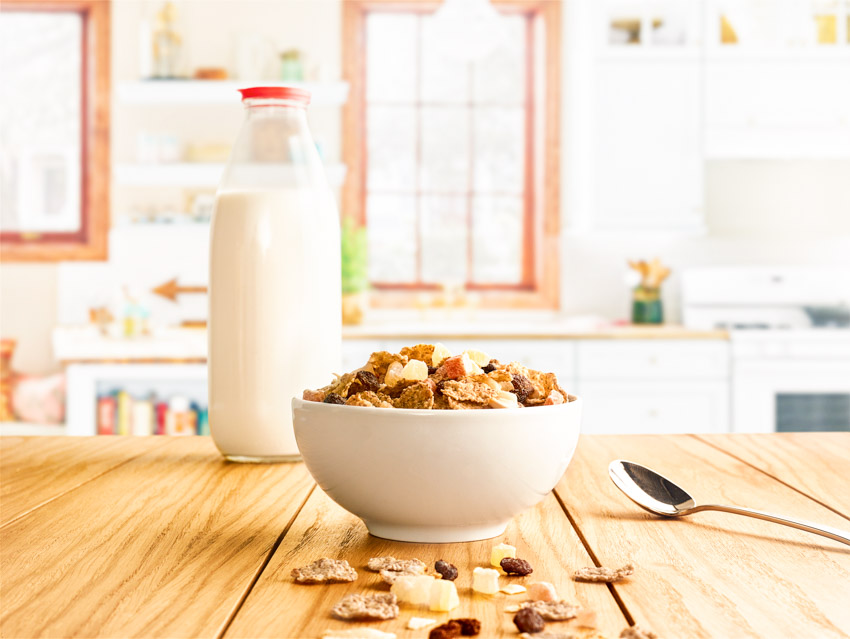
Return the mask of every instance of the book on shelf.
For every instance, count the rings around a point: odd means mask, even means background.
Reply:
[[[97,398],[96,415],[96,431],[98,435],[134,435],[138,436],[161,435],[209,435],[208,414],[207,407],[179,395],[166,399],[157,398],[154,394],[141,398],[135,397],[125,390],[118,389]]]

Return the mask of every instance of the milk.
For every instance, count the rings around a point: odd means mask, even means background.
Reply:
[[[335,204],[327,188],[294,187],[227,190],[218,193],[211,227],[209,316],[209,420],[212,437],[223,456],[240,461],[277,461],[297,458],[298,452],[292,428],[291,399],[302,395],[302,390],[326,385],[340,366],[341,333],[339,228]]]

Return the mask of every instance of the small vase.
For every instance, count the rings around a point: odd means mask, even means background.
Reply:
[[[656,287],[649,287],[637,286],[633,292],[632,315],[632,322],[635,324],[659,324],[663,323],[663,306],[660,297],[660,288]]]

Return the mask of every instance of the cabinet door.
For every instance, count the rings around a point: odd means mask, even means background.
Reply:
[[[720,433],[729,431],[729,414],[728,385],[724,382],[580,382],[579,393],[583,400],[582,432],[589,434],[626,434],[649,433],[667,434],[682,433]]]
[[[654,58],[622,59],[618,58],[600,60],[596,65],[595,90],[595,200],[594,227],[601,229],[697,230],[703,227],[703,171],[701,141],[701,78],[696,59],[678,59]]]

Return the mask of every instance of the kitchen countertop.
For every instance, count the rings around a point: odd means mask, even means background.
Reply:
[[[392,542],[370,537],[360,521],[334,504],[314,485],[303,464],[241,465],[223,462],[208,437],[0,438],[3,507],[0,513],[0,556],[3,572],[2,636],[174,637],[320,637],[324,629],[372,626],[406,637],[427,637],[428,630],[403,630],[409,617],[475,617],[483,621],[482,637],[518,636],[504,608],[522,597],[470,595],[471,569],[487,563],[491,546],[503,539],[534,566],[533,576],[516,582],[543,580],[554,583],[561,597],[598,612],[598,632],[611,639],[633,621],[665,637],[849,637],[850,615],[847,598],[850,575],[850,547],[787,527],[724,513],[701,513],[683,520],[662,520],[641,510],[620,494],[607,477],[607,463],[619,457],[641,462],[678,481],[700,500],[749,506],[846,529],[850,528],[850,494],[845,473],[850,459],[850,433],[815,434],[632,436],[582,436],[573,463],[554,491],[537,506],[516,517],[499,539],[462,544],[427,545]],[[347,623],[330,618],[329,609],[348,592],[385,590],[377,576],[362,569],[368,557],[388,554],[431,562],[442,557],[459,566],[461,605],[449,615],[403,605],[399,619],[375,624]],[[322,556],[345,557],[361,574],[354,584],[299,586],[290,581],[289,571]],[[621,566],[630,561],[637,567],[634,576],[615,585],[575,583],[569,576],[576,568],[592,565]],[[548,632],[579,632],[571,621],[547,624]]]

